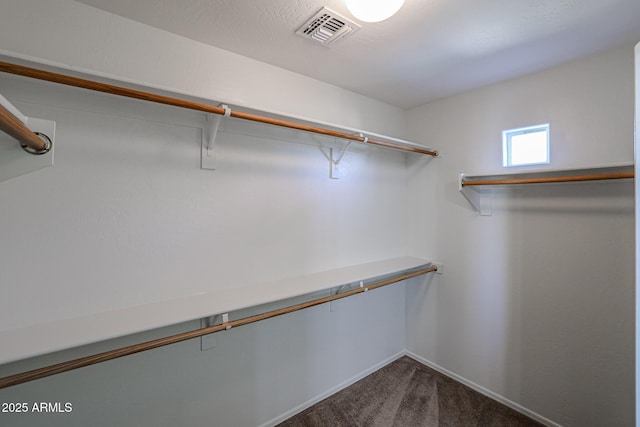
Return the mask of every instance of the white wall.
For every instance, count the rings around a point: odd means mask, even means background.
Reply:
[[[214,101],[314,119],[402,138],[405,130],[403,110],[308,77],[125,19],[115,15],[69,0],[0,0],[0,52],[91,74],[104,76]]]
[[[421,358],[556,423],[567,426],[632,426],[634,414],[634,320],[634,208],[632,183],[596,183],[573,185],[549,185],[494,191],[493,216],[479,216],[456,189],[458,173],[491,173],[501,170],[501,130],[551,122],[551,168],[582,167],[633,162],[633,48],[625,47],[532,75],[435,102],[408,111],[409,138],[426,140],[443,154],[428,167],[411,171],[408,183],[410,224],[418,226],[410,234],[410,250],[416,255],[432,257],[445,263],[445,274],[428,287],[412,286],[407,287],[407,349]]]
[[[316,146],[269,140],[267,127],[263,138],[224,134],[216,142],[221,153],[216,171],[200,170],[200,126],[204,125],[204,115],[87,93],[6,76],[0,80],[0,91],[28,115],[57,121],[57,138],[55,166],[0,183],[2,293],[11,297],[0,299],[3,330],[196,294],[269,281],[402,255],[406,252],[403,216],[405,160],[402,154],[382,149],[351,151],[344,156],[349,165],[346,176],[339,180],[328,179],[328,162]],[[337,312],[321,307],[226,333],[215,349],[200,353],[198,340],[0,391],[0,401],[71,401],[74,413],[58,417],[1,415],[14,425],[201,425],[207,421],[221,425],[259,425],[399,354],[404,348],[404,285],[341,303]],[[1,376],[136,340],[125,339],[0,367]],[[36,268],[32,263],[34,253],[43,255]],[[197,323],[179,327],[179,331],[197,328]]]
[[[493,217],[479,217],[456,190],[458,172],[486,172],[500,169],[500,130],[549,120],[552,125],[552,165],[559,168],[632,161],[632,56],[630,47],[417,108],[408,113],[408,137],[441,149],[442,159],[410,161],[407,172],[404,157],[382,150],[348,153],[354,165],[346,179],[330,182],[322,155],[313,147],[240,138],[250,149],[215,172],[199,170],[199,134],[203,116],[3,77],[0,90],[28,114],[58,121],[56,166],[0,184],[1,250],[3,307],[9,326],[80,313],[89,305],[109,310],[154,298],[172,298],[176,292],[194,293],[238,282],[274,279],[408,253],[445,262],[445,274],[428,282],[412,281],[406,294],[407,348],[415,354],[562,425],[629,425],[633,416],[633,205],[631,184],[540,187],[497,194]],[[0,401],[73,402],[72,414],[2,416],[0,423],[14,425],[259,425],[399,354],[405,343],[405,292],[402,284],[341,303],[335,313],[321,307],[234,330],[220,337],[216,348],[200,353],[198,342],[188,342],[0,391]],[[0,47],[2,53],[204,98],[274,110],[402,137],[405,130],[404,113],[398,109],[293,73],[149,28],[70,1],[0,0]],[[137,340],[131,337],[0,367],[0,376]],[[30,262],[32,250],[46,254],[45,268],[35,270]],[[143,338],[198,326],[187,324],[143,334]],[[257,154],[264,143],[274,150],[269,158]],[[35,32],[29,37],[16,37],[25,27]],[[48,213],[46,226],[41,224],[42,210]],[[314,93],[311,103],[299,93]]]
[[[263,282],[406,254],[405,205],[405,155],[375,147],[346,153],[347,175],[339,180],[328,180],[328,163],[317,147],[271,140],[267,129],[261,138],[233,135],[219,139],[224,153],[215,172],[199,169],[202,114],[109,97],[1,75],[0,91],[28,115],[57,121],[55,166],[0,183],[0,277],[2,328],[11,328],[241,285]],[[197,340],[60,375],[0,391],[0,402],[71,402],[72,414],[0,414],[0,425],[136,425],[256,425],[266,423],[397,356],[404,349],[404,284],[400,284],[337,303],[333,313],[326,305],[226,332],[211,351],[201,352]],[[177,37],[68,1],[0,1],[0,49],[6,54],[210,99],[254,106],[399,136],[405,131],[402,110],[293,73]],[[2,366],[0,376],[200,325],[191,323]],[[30,36],[15,37],[31,27]],[[42,255],[34,268],[33,253]]]

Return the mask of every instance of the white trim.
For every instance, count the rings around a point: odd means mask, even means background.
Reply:
[[[405,354],[409,357],[424,365],[433,369],[451,378],[492,399],[509,407],[514,410],[523,414],[549,427],[562,427],[562,426],[514,402],[467,379],[432,362],[410,351],[406,351]]]
[[[332,395],[353,384],[398,359],[406,355],[407,355],[406,351],[402,351],[372,366],[339,384],[327,390],[299,405],[258,426],[259,427],[273,427],[283,422],[308,408]]]
[[[273,427],[300,413],[306,409],[362,379],[405,355],[420,363],[439,372],[468,387],[524,415],[549,427],[562,427],[562,426],[500,395],[477,384],[438,365],[408,350],[404,350],[372,366],[341,383],[327,390],[299,405],[258,426],[259,427]]]

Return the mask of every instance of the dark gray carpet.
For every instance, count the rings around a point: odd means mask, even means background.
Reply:
[[[300,413],[279,425],[279,427],[446,427],[504,427],[524,427],[543,426],[537,422],[457,382],[410,358],[405,356]]]

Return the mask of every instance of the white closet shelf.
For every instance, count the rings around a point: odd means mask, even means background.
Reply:
[[[159,302],[76,318],[58,320],[11,330],[0,331],[0,341],[3,345],[0,351],[0,365],[5,363],[119,337],[220,314],[227,313],[329,290],[338,287],[388,276],[397,275],[430,266],[432,262],[412,257],[400,257],[375,262],[340,268],[274,282],[189,296],[181,299]]]
[[[535,171],[526,171],[496,174],[482,174],[476,175],[460,174],[458,180],[458,189],[475,209],[482,215],[491,215],[491,186],[525,185],[538,184],[550,184],[583,182],[607,180],[634,179],[634,164],[623,164],[621,165],[611,165],[582,168],[558,169],[550,169]]]
[[[260,112],[231,110],[226,104],[215,106],[187,99],[181,99],[148,91],[131,88],[100,81],[96,81],[18,64],[0,61],[0,72],[7,73],[108,94],[208,113],[216,117],[228,117],[292,129],[299,131],[306,132],[398,150],[437,157],[438,151],[413,142],[354,129],[301,118],[291,122],[292,116],[283,116],[271,113],[264,115]],[[219,120],[212,120],[206,143],[207,149],[211,149],[214,143]],[[15,125],[6,129],[13,133],[17,131]]]

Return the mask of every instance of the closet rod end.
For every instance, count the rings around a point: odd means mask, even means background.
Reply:
[[[51,149],[53,144],[50,138],[46,134],[39,132],[33,132],[44,142],[44,147],[40,149],[32,147],[26,144],[20,144],[21,148],[26,152],[33,155],[42,155],[48,153]]]

